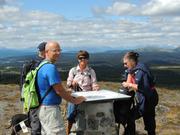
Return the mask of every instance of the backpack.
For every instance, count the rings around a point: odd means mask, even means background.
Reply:
[[[39,64],[39,66],[35,68],[35,69],[28,72],[26,76],[25,81],[23,85],[23,89],[22,98],[24,102],[24,110],[25,112],[29,112],[29,109],[33,108],[37,108],[40,104],[39,96],[38,93],[38,89],[36,87],[36,77],[39,69],[45,64],[50,63],[47,61],[43,61],[43,62]],[[45,96],[40,100],[42,101]]]
[[[138,70],[140,70],[146,74],[147,74],[148,79],[150,86],[155,86],[156,83],[156,77],[152,74],[152,72],[148,69],[148,71],[146,71],[140,68],[136,69],[135,73],[138,72]],[[149,72],[148,72],[149,71]]]
[[[20,75],[20,92],[22,92],[22,88],[25,81],[26,76],[28,73],[29,72],[32,70],[34,70],[40,63],[41,62],[33,59],[23,64]]]
[[[152,74],[151,70],[149,74],[148,73],[148,78],[151,86],[155,86],[156,84],[156,77]]]

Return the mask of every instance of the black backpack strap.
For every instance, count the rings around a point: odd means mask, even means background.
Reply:
[[[77,85],[74,90],[77,91],[83,91],[83,90],[77,83]]]
[[[73,67],[73,80],[74,78],[77,74],[77,67]],[[91,72],[92,68],[90,67],[89,66],[88,73],[90,80],[91,78]]]
[[[88,71],[90,80],[91,80],[92,76],[91,78],[92,72],[91,73],[92,68],[90,66]]]
[[[40,103],[41,104],[45,98],[49,93],[53,87],[51,85],[48,89],[48,91],[47,89],[45,95],[41,98]],[[39,90],[38,89],[38,91],[39,91]]]
[[[77,70],[76,72],[77,68],[78,67],[73,67],[73,80],[77,74]]]

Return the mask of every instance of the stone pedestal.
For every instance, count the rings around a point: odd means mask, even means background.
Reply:
[[[93,102],[85,102],[78,106],[78,110],[76,124],[76,131],[77,135],[116,135],[115,126],[115,120],[113,112],[113,101],[111,100],[107,101]]]

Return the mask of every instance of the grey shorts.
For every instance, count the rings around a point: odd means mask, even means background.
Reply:
[[[42,128],[41,126],[41,134],[44,135],[65,135],[65,131],[64,122],[61,115],[61,111],[59,106],[58,105],[50,106],[46,106],[42,105],[41,107],[40,105],[39,113],[39,117]]]

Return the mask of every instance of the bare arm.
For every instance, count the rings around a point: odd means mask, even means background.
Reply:
[[[67,84],[68,88],[73,89],[75,89],[78,84],[74,79],[75,75],[74,77],[74,72],[76,69],[75,68],[71,68],[69,72],[67,80]]]
[[[131,82],[131,76],[132,75],[128,74],[127,81],[122,83],[123,87],[130,88],[128,89],[133,89],[135,91],[139,90],[138,89],[138,85],[134,83]]]
[[[76,98],[72,97],[69,92],[65,91],[65,90],[61,83],[53,85],[53,87],[57,94],[66,100],[75,104],[79,104],[83,102],[85,99],[84,97],[80,96]]]
[[[135,84],[128,82],[124,82],[122,83],[123,87],[125,87],[130,89],[134,89],[132,90],[136,91],[138,90],[138,86],[139,85]]]

